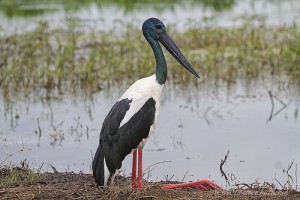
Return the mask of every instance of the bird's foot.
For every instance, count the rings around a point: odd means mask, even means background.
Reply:
[[[145,186],[144,185],[140,183],[141,184],[137,184],[136,188],[139,190],[141,190],[145,188]]]
[[[137,189],[140,190],[145,188],[145,187],[142,183],[136,182],[132,182],[132,187]]]
[[[163,184],[161,187],[164,189],[170,189],[186,187],[190,187],[194,188],[209,191],[207,190],[224,189],[215,183],[209,180],[205,179],[201,180],[192,182],[185,183],[173,184]]]

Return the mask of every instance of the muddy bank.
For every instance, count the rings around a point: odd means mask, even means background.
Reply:
[[[132,188],[129,183],[130,181],[129,177],[118,176],[116,179],[115,184],[104,189],[96,187],[95,183],[91,174],[77,174],[70,172],[66,172],[42,173],[42,174],[18,167],[19,168],[4,168],[0,169],[0,187],[0,199],[300,199],[300,192],[293,190],[280,190],[272,187],[272,184],[255,185],[251,184],[247,184],[228,190],[203,191],[190,188],[186,188],[167,190],[160,189],[160,185],[164,182],[145,182],[146,189],[139,191]]]

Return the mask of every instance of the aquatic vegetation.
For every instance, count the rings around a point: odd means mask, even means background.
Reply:
[[[78,21],[78,19],[70,20],[68,27],[64,29],[49,30],[47,23],[40,22],[39,27],[33,31],[17,35],[5,36],[0,36],[0,86],[3,91],[3,96],[13,93],[17,95],[20,91],[27,96],[33,91],[44,90],[43,98],[52,98],[52,93],[61,94],[65,93],[80,94],[91,94],[111,85],[121,85],[125,82],[132,83],[135,79],[152,74],[155,63],[151,50],[148,46],[140,30],[130,24],[125,25],[124,31],[121,35],[117,30],[109,32],[86,31]],[[272,80],[283,81],[289,84],[299,84],[300,68],[300,34],[297,26],[288,27],[284,26],[278,27],[254,26],[246,22],[243,26],[235,28],[213,28],[204,26],[202,22],[193,22],[198,25],[183,32],[178,32],[173,26],[169,25],[170,33],[188,59],[203,79],[203,83],[210,81],[216,82],[234,83],[239,79],[250,81],[267,78]],[[180,68],[174,59],[167,55],[169,67],[169,81],[176,84],[190,83],[191,76]]]
[[[27,17],[30,16],[36,16],[51,12],[54,12],[62,8],[66,11],[69,12],[75,11],[91,5],[92,4],[96,4],[100,9],[104,6],[114,6],[118,7],[122,9],[126,12],[130,12],[141,9],[145,10],[149,10],[149,8],[154,7],[161,10],[166,6],[174,7],[174,5],[179,5],[186,4],[186,2],[170,0],[164,1],[155,0],[142,2],[135,0],[122,1],[118,0],[109,1],[107,0],[73,0],[71,4],[68,0],[42,0],[38,1],[34,0],[27,0],[25,4],[23,1],[10,0],[0,0],[0,11],[8,17],[23,16]],[[220,11],[232,8],[237,2],[236,0],[220,0],[216,1],[204,0],[190,0],[189,3],[195,5],[201,5],[204,7],[211,8],[217,11]]]

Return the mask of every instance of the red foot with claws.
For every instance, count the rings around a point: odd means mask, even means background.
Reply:
[[[207,191],[209,190],[222,189],[224,189],[218,185],[210,180],[204,179],[205,180],[201,180],[192,182],[185,183],[173,184],[164,184],[161,186],[163,190],[164,189],[170,189],[186,187],[190,187]]]

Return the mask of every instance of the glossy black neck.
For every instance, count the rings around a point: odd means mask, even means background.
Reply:
[[[167,77],[167,64],[162,50],[160,45],[159,45],[158,41],[155,40],[151,38],[149,38],[147,39],[153,50],[155,56],[156,64],[156,70],[155,75],[156,73],[156,79],[159,84],[165,84]]]

